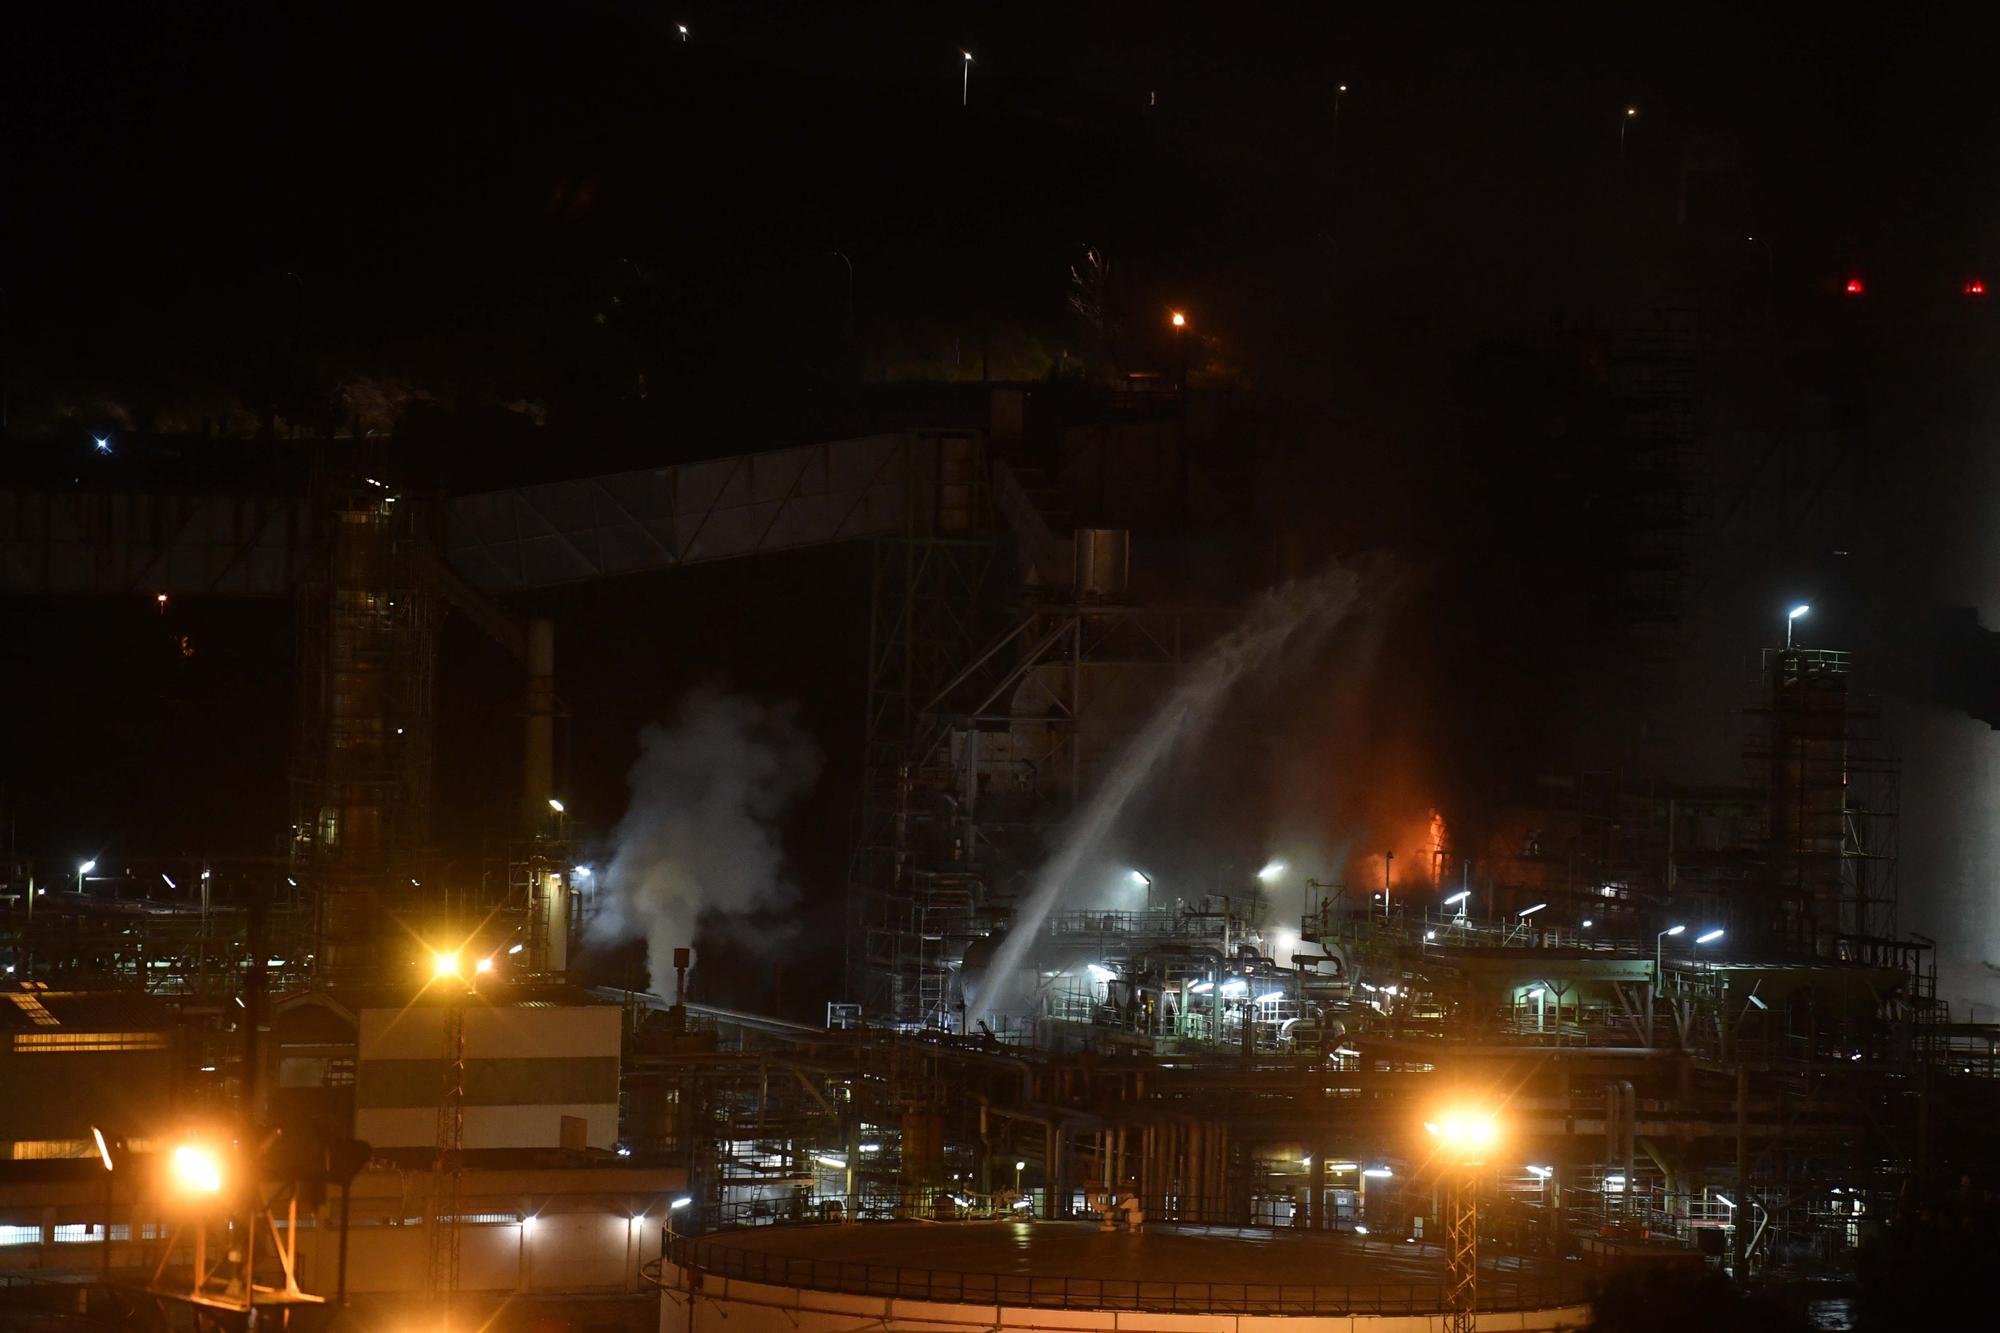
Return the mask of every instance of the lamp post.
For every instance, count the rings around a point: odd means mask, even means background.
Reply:
[[[692,1205],[692,1196],[682,1195],[671,1201],[667,1208],[664,1228],[662,1258],[672,1257],[670,1253],[672,1241],[680,1234],[676,1231],[674,1214]]]
[[[962,109],[969,106],[969,72],[973,59],[969,51],[962,51]]]
[[[1470,894],[1469,889],[1463,889],[1446,897],[1443,901],[1443,906],[1457,906],[1454,923],[1463,926],[1467,919],[1467,904]]]
[[[97,864],[93,858],[79,863],[77,867],[77,890],[80,896],[85,892],[85,876],[95,870]]]
[[[105,1169],[103,1211],[103,1240],[100,1269],[101,1282],[108,1285],[111,1271],[112,1221],[114,1205],[113,1189],[117,1165],[125,1159],[126,1141],[122,1136],[106,1134],[100,1127],[92,1125],[92,1133],[99,1156]]]
[[[1693,942],[1697,951],[1696,956],[1698,961],[1698,950],[1701,945],[1712,943],[1722,938],[1725,934],[1725,929],[1717,928],[1697,936]]]
[[[1627,131],[1631,122],[1638,114],[1638,108],[1627,106],[1620,121],[1620,143],[1619,154],[1622,160],[1625,153]]]
[[[1800,604],[1788,611],[1786,627],[1786,650],[1790,651],[1794,645],[1794,633],[1796,621],[1810,613],[1811,607],[1807,604]]]
[[[1146,907],[1149,912],[1153,909],[1153,879],[1143,871],[1135,868],[1129,872],[1130,879],[1136,884],[1143,884],[1146,891]]]
[[[1438,1142],[1438,1156],[1446,1171],[1446,1330],[1450,1333],[1476,1333],[1476,1316],[1478,1172],[1485,1159],[1501,1138],[1498,1123],[1491,1113],[1464,1107],[1448,1109],[1424,1126]]]
[[[1663,941],[1665,937],[1681,935],[1686,928],[1684,924],[1676,924],[1656,934],[1656,960],[1653,984],[1655,991],[1659,989],[1662,977],[1663,965]]]

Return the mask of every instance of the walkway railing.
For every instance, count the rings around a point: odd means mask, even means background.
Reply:
[[[669,1244],[674,1265],[709,1275],[784,1287],[931,1302],[1055,1309],[1275,1315],[1413,1315],[1443,1311],[1445,1286],[1436,1282],[1337,1284],[1205,1282],[969,1272],[773,1253],[734,1246],[717,1237],[675,1237]],[[1534,1309],[1581,1303],[1589,1297],[1586,1286],[1575,1278],[1483,1272],[1480,1277],[1478,1309],[1492,1311]]]

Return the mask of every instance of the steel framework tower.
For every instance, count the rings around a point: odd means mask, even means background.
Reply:
[[[1475,1166],[1467,1164],[1450,1166],[1445,1203],[1445,1221],[1447,1333],[1475,1333],[1477,1293],[1477,1230],[1478,1179]]]
[[[437,1147],[432,1188],[432,1225],[429,1249],[429,1289],[443,1309],[443,1326],[450,1328],[450,1304],[459,1280],[461,1240],[458,1198],[463,1149],[465,1087],[465,1003],[455,995],[444,1011],[444,1073],[437,1118]]]

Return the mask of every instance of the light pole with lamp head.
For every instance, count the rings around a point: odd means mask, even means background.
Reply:
[[[1682,935],[1686,928],[1684,924],[1676,924],[1656,934],[1656,963],[1653,983],[1655,991],[1659,990],[1663,969],[1663,942],[1665,937]]]
[[[1811,608],[1809,604],[1799,604],[1788,611],[1786,627],[1786,648],[1788,652],[1794,647],[1794,632],[1796,621],[1810,613]]]
[[[1547,907],[1547,902],[1539,902],[1529,907],[1521,910],[1517,913],[1517,920],[1520,929],[1529,933],[1529,940],[1533,940],[1532,928],[1529,918],[1536,913],[1543,910]]]
[[[94,1124],[91,1128],[96,1148],[105,1169],[103,1215],[103,1243],[100,1268],[101,1281],[107,1285],[110,1281],[112,1237],[112,1219],[114,1207],[113,1187],[117,1169],[127,1158],[127,1145],[123,1136],[108,1133]]]
[[[1453,1107],[1424,1125],[1438,1143],[1438,1157],[1447,1173],[1446,1228],[1446,1329],[1451,1333],[1476,1333],[1478,1171],[1500,1138],[1500,1128],[1493,1113],[1470,1107]]]

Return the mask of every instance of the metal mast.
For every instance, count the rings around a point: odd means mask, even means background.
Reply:
[[[1478,1179],[1475,1165],[1454,1164],[1449,1167],[1445,1204],[1446,1296],[1447,1319],[1444,1327],[1448,1333],[1475,1333],[1476,1321]]]
[[[449,1329],[451,1300],[458,1284],[460,1265],[460,1212],[458,1202],[464,1126],[465,1078],[465,1003],[455,994],[444,1011],[444,1073],[437,1118],[437,1146],[432,1189],[433,1210],[429,1257],[429,1289],[443,1309],[443,1325]]]

